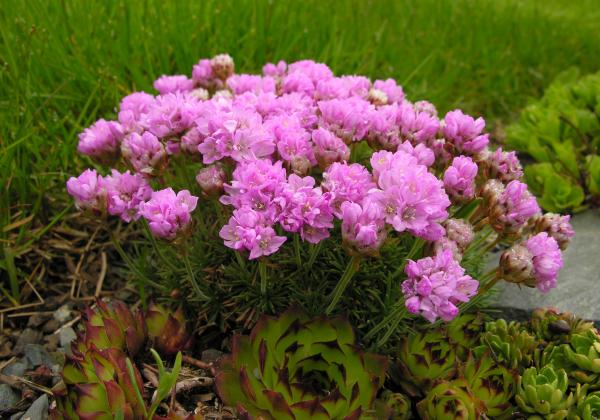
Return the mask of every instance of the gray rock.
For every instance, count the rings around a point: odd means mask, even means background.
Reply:
[[[56,310],[53,314],[54,319],[60,323],[61,325],[65,323],[72,318],[72,312],[68,304],[64,304]]]
[[[495,304],[502,307],[508,307],[525,310],[530,310],[540,307],[554,307],[561,311],[570,311],[585,319],[600,320],[600,212],[596,210],[590,210],[584,213],[576,215],[570,219],[576,233],[569,247],[563,254],[564,266],[559,275],[557,287],[545,295],[535,289],[531,289],[503,282],[497,287],[500,293]],[[493,263],[497,263],[498,255],[496,255]]]
[[[38,330],[30,328],[25,328],[19,336],[13,350],[13,354],[22,354],[26,346],[30,344],[36,344],[40,342],[42,338],[42,332]]]
[[[22,411],[20,412],[18,412],[12,415],[11,414],[10,420],[20,420],[23,415],[26,412]]]
[[[2,374],[7,375],[14,375],[19,377],[23,377],[25,373],[28,369],[28,364],[24,361],[15,361],[6,367],[2,370]]]
[[[48,396],[44,394],[33,402],[33,403],[25,413],[19,420],[47,420],[48,416],[49,405]]]
[[[27,344],[24,350],[25,360],[34,368],[41,365],[44,365],[50,368],[55,363],[46,349],[42,345],[36,344]]]
[[[9,385],[5,384],[0,384],[0,411],[6,410],[10,408],[15,406],[20,400],[19,395]]]
[[[76,334],[73,328],[69,327],[66,327],[61,329],[59,333],[60,341],[60,346],[63,348],[68,349],[70,345],[71,342],[76,339]]]
[[[201,360],[207,363],[211,363],[217,361],[220,357],[224,353],[220,351],[215,349],[206,349],[208,350],[204,350],[201,354]]]

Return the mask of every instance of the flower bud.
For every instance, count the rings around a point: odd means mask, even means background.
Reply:
[[[310,162],[306,157],[297,155],[292,158],[290,163],[290,167],[293,172],[298,175],[301,176],[307,175],[310,170],[312,166]]]
[[[213,196],[220,195],[223,191],[223,186],[226,179],[226,175],[221,165],[217,163],[204,168],[199,171],[196,177],[196,180],[204,193],[209,196]]]
[[[234,73],[234,62],[232,57],[227,54],[221,54],[212,58],[210,62],[212,71],[212,74],[223,81],[224,81]]]
[[[504,280],[513,283],[524,284],[529,287],[535,287],[536,284],[533,275],[534,271],[533,256],[527,248],[527,247],[521,244],[518,244],[503,252],[500,259],[500,272]]]
[[[367,99],[373,104],[377,106],[381,105],[385,105],[388,103],[388,99],[387,94],[383,91],[378,89],[372,88],[368,91],[368,95]]]
[[[446,230],[446,235],[448,239],[455,242],[460,250],[464,252],[473,240],[474,238],[474,233],[473,228],[471,224],[462,219],[455,219],[451,218],[446,220],[443,224]]]
[[[545,232],[556,240],[561,250],[565,250],[570,242],[575,233],[570,223],[570,216],[566,215],[562,216],[554,213],[546,213],[546,214],[538,216],[532,220],[533,228],[535,233]]]

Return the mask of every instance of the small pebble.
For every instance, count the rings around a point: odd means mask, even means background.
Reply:
[[[0,384],[0,411],[6,410],[10,408],[15,406],[20,400],[19,395],[9,385],[5,384]]]
[[[25,413],[19,420],[46,420],[48,417],[49,404],[48,397],[45,393],[33,402],[33,403]]]

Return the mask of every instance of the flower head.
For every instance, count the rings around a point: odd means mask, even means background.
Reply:
[[[103,213],[106,211],[106,189],[104,184],[104,180],[94,169],[87,169],[77,177],[72,177],[66,182],[67,192],[74,198],[77,208],[84,210],[91,210]]]
[[[539,216],[533,220],[534,230],[536,233],[545,232],[551,237],[555,239],[562,250],[566,249],[571,239],[575,234],[572,226],[570,223],[570,215],[561,215],[553,213],[546,213],[543,215]]]
[[[475,119],[459,110],[455,110],[447,113],[444,119],[444,123],[442,128],[442,132],[446,140],[452,143],[457,150],[462,153],[475,154],[485,149],[489,142],[489,138],[488,134],[483,134],[483,130],[485,126],[485,122],[483,118]]]
[[[226,175],[221,164],[217,163],[201,169],[196,176],[196,180],[200,186],[204,194],[211,196],[212,195],[218,195],[222,193],[224,189],[224,184],[226,180]]]
[[[154,82],[153,87],[162,95],[170,93],[181,92],[191,92],[194,87],[194,81],[190,79],[184,75],[174,75],[170,76],[164,75],[158,79]]]
[[[373,88],[378,90],[384,93],[387,99],[386,103],[399,103],[403,101],[405,96],[402,87],[398,85],[394,79],[389,79],[385,80],[376,80],[373,84]]]
[[[191,221],[191,212],[196,208],[198,199],[197,197],[191,195],[188,190],[183,190],[176,193],[171,187],[163,190],[153,192],[149,201],[139,204],[139,214],[148,221],[150,229],[155,236],[168,240],[173,240],[190,227]]]
[[[140,217],[138,211],[140,203],[147,201],[152,196],[152,189],[145,179],[139,174],[132,174],[128,171],[121,173],[113,169],[111,175],[104,177],[104,183],[106,190],[109,214],[119,216],[123,221],[128,222],[136,220]]]
[[[484,151],[482,153],[482,161],[487,177],[492,178],[496,178],[503,182],[507,183],[514,180],[519,180],[523,177],[523,172],[521,164],[515,152],[514,151],[508,152],[503,151],[502,148],[497,148],[494,152]]]
[[[344,201],[361,202],[368,191],[376,187],[371,175],[365,167],[357,163],[351,164],[335,162],[331,165],[323,175],[323,180],[321,185],[324,190],[332,193],[332,205],[334,213],[339,219],[342,215],[341,206]]]
[[[528,239],[525,244],[532,256],[533,262],[533,275],[536,281],[537,288],[544,293],[549,291],[550,289],[555,288],[559,270],[562,268],[563,264],[562,256],[556,240],[550,236],[545,232],[541,232]]]
[[[448,194],[458,200],[462,201],[472,199],[475,193],[475,180],[478,170],[477,164],[470,158],[465,156],[458,156],[453,159],[452,164],[444,173],[444,186]]]
[[[418,313],[432,323],[439,317],[446,321],[450,321],[456,317],[459,311],[457,305],[462,302],[468,302],[470,298],[476,294],[479,283],[466,274],[458,262],[454,260],[451,250],[447,249],[436,254],[432,257],[428,257],[415,261],[409,260],[405,269],[408,279],[402,283],[402,290],[406,300],[405,305],[409,312]]]
[[[134,131],[139,132],[143,131],[146,127],[145,122],[145,117],[148,112],[154,103],[155,99],[153,96],[144,92],[135,92],[123,98],[119,107],[118,120],[125,132],[130,132]]]
[[[361,254],[372,254],[377,252],[387,237],[387,232],[385,229],[385,222],[383,213],[380,206],[376,203],[368,199],[363,201],[362,205],[348,201],[342,203],[341,208],[342,230],[342,237],[345,245],[350,248],[351,252]]]
[[[318,128],[312,132],[312,140],[314,145],[313,149],[315,157],[319,165],[323,169],[325,169],[335,162],[345,162],[349,160],[350,156],[350,150],[346,144],[343,141],[328,130],[322,128]]]
[[[112,121],[107,121],[103,119],[99,119],[90,127],[86,129],[79,136],[78,151],[83,154],[89,156],[102,163],[111,163],[118,155],[120,142],[123,137],[123,130],[119,123]]]
[[[145,132],[141,135],[135,132],[128,135],[122,143],[121,150],[124,158],[128,160],[135,170],[146,175],[155,175],[161,171],[166,164],[166,150],[156,136],[149,132]]]
[[[489,212],[489,216],[493,227],[498,231],[509,232],[516,232],[527,223],[530,218],[536,215],[540,212],[540,208],[534,196],[527,190],[527,185],[519,181],[515,180],[509,183],[501,192],[496,194],[497,199],[491,206]]]

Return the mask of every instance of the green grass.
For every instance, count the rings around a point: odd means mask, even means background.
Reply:
[[[61,191],[67,177],[89,163],[74,155],[78,132],[101,116],[111,117],[120,97],[135,89],[151,89],[152,80],[163,73],[189,73],[197,59],[225,51],[233,55],[239,71],[258,71],[267,60],[311,58],[328,63],[336,73],[356,73],[376,77],[393,77],[403,84],[410,99],[427,98],[443,112],[456,107],[484,116],[492,122],[510,120],[531,96],[538,96],[556,74],[570,66],[579,66],[584,73],[600,69],[600,14],[595,0],[566,1],[476,0],[286,1],[130,1],[4,0],[0,12],[0,243],[4,252],[0,256],[0,272],[3,288],[16,297],[19,278],[26,274],[19,267],[19,256],[58,219],[70,202]],[[22,221],[20,227],[9,224]]]

